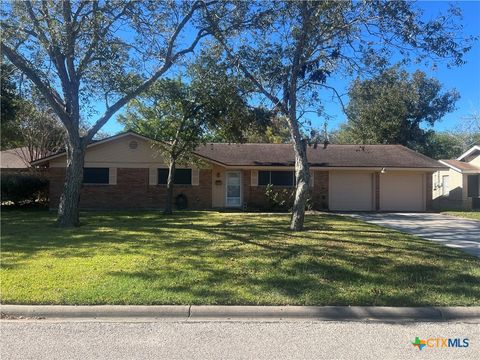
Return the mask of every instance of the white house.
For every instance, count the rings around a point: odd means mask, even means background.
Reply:
[[[476,145],[454,160],[440,160],[440,162],[448,167],[448,170],[443,170],[435,172],[433,178],[433,203],[434,207],[439,208],[466,209],[480,209],[480,183],[479,179],[480,175],[480,145]]]

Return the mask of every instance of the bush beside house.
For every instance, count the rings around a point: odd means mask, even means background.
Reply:
[[[45,205],[48,201],[48,180],[41,174],[34,172],[2,172],[1,177],[1,200],[2,204],[10,202],[16,205],[22,205],[37,202]]]

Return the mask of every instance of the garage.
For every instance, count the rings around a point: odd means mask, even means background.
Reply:
[[[380,175],[380,211],[425,211],[425,175],[422,173],[400,173],[391,171]]]
[[[329,181],[329,209],[335,211],[371,211],[374,209],[373,192],[373,173],[369,172],[337,171],[339,172],[330,172]]]

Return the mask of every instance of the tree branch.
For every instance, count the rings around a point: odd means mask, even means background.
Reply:
[[[86,140],[88,143],[100,129],[115,113],[132,99],[137,96],[148,88],[172,66],[175,60],[189,52],[193,51],[195,47],[203,36],[207,36],[200,30],[190,46],[174,54],[173,53],[173,48],[175,44],[175,41],[182,30],[198,9],[206,4],[201,1],[197,1],[188,12],[177,26],[168,43],[167,55],[163,64],[150,78],[115,102],[112,106],[108,108],[104,114],[100,117],[88,132],[86,136]]]
[[[58,93],[48,84],[43,81],[37,73],[22,56],[2,42],[1,45],[1,51],[9,60],[13,64],[19,69],[37,86],[41,93],[52,107],[63,123],[66,117],[65,105],[62,99]],[[68,125],[64,123],[65,127]]]
[[[228,45],[217,23],[213,20],[212,16],[208,10],[206,10],[207,16],[210,26],[214,28],[213,35],[222,46],[226,52],[231,61],[233,61],[244,74],[260,91],[264,95],[277,107],[285,114],[287,114],[287,110],[279,98],[265,89],[265,88],[251,72],[239,61],[235,57],[232,49]]]

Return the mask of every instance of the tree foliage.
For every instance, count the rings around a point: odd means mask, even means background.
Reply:
[[[54,153],[65,147],[65,132],[61,123],[36,90],[26,86],[21,90],[17,84],[17,80],[14,74],[14,69],[12,65],[2,63],[1,101],[2,111],[1,117],[2,129],[2,149],[6,149],[19,148],[15,151],[26,161],[30,162]]]
[[[426,155],[433,158],[438,160],[443,159],[454,159],[461,155],[465,150],[460,136],[449,132],[431,132],[427,138],[426,144],[422,147],[420,151]]]
[[[248,127],[259,128],[268,122],[269,113],[260,108],[250,108],[239,93],[234,79],[210,82],[208,76],[196,76],[188,84],[179,79],[166,79],[158,81],[141,97],[130,102],[124,115],[119,116],[118,120],[124,124],[126,130],[132,130],[158,141],[155,146],[169,163],[169,174],[167,182],[167,198],[165,212],[171,213],[173,181],[176,165],[193,161],[192,153],[198,146],[214,137],[229,141],[240,141],[245,140],[243,130]]]
[[[18,94],[13,76],[14,69],[12,65],[7,64],[2,61],[1,65],[0,98],[0,104],[1,112],[0,116],[1,126],[1,148],[2,150],[14,148],[20,146],[19,140],[20,136],[20,130],[15,123],[16,114],[18,110],[18,102],[20,99]]]
[[[453,90],[442,93],[442,87],[439,81],[433,78],[428,78],[424,72],[416,71],[410,75],[407,71],[394,67],[386,70],[373,78],[362,80],[356,79],[349,89],[349,101],[346,111],[348,121],[346,126],[343,130],[350,143],[363,144],[401,144],[420,151],[425,147],[432,132],[433,125],[447,113],[454,110],[455,103],[459,96],[457,92]]]

